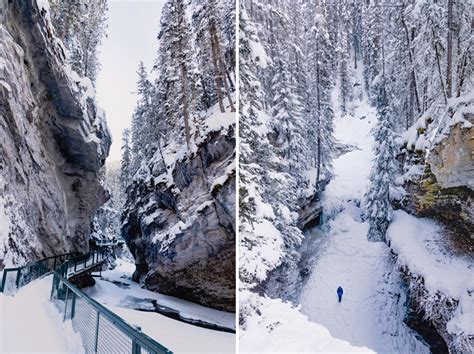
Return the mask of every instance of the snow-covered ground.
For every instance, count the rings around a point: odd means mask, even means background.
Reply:
[[[235,353],[235,334],[228,333],[205,329],[192,325],[188,324],[154,313],[138,311],[115,306],[106,306],[111,310],[131,324],[139,326],[143,332],[157,341],[175,353]]]
[[[96,279],[96,285],[89,288],[83,289],[84,292],[116,313],[129,323],[141,327],[142,331],[175,353],[188,352],[219,352],[226,353],[235,351],[235,334],[206,329],[169,318],[155,312],[146,312],[133,309],[138,307],[152,311],[154,307],[150,300],[156,300],[157,304],[179,311],[181,316],[192,320],[199,320],[225,327],[235,329],[235,314],[204,307],[188,301],[142,289],[139,285],[131,281],[131,275],[135,268],[134,264],[118,259],[116,268],[102,273],[102,279]],[[126,285],[122,287],[111,282],[119,282]]]
[[[387,237],[393,249],[398,256],[398,263],[402,266],[407,266],[411,273],[423,277],[423,285],[433,299],[432,301],[439,301],[438,293],[445,297],[456,300],[459,304],[447,326],[448,331],[453,334],[464,336],[474,335],[474,265],[471,259],[456,256],[445,247],[447,242],[443,238],[443,228],[430,219],[415,217],[397,209],[387,232]]]
[[[52,284],[52,275],[32,282],[18,291],[13,298],[0,293],[0,353],[7,353],[18,352],[41,353],[84,353],[80,335],[74,332],[71,321],[63,322],[62,316],[53,304],[49,302]]]
[[[366,190],[373,158],[371,129],[375,126],[377,119],[375,109],[369,106],[367,98],[354,101],[354,114],[341,117],[336,111],[335,136],[340,143],[357,148],[340,156],[334,162],[334,177],[327,186],[323,196],[324,211],[329,218],[329,223],[306,237],[325,237],[318,244],[315,266],[302,292],[299,306],[295,307],[278,299],[259,296],[248,291],[240,291],[240,302],[249,307],[243,309],[246,321],[240,335],[240,350],[252,352],[346,352],[421,353],[429,353],[428,349],[403,322],[406,297],[395,265],[387,246],[382,243],[372,243],[367,240],[368,225],[362,221],[361,203]],[[336,291],[340,285],[345,291],[342,303],[338,303]],[[358,74],[361,83],[362,70]],[[337,93],[333,99],[337,102]]]
[[[335,136],[341,143],[356,145],[357,149],[342,155],[334,161],[334,177],[327,186],[323,198],[324,211],[332,217],[327,226],[326,243],[321,249],[309,280],[303,291],[301,298],[301,311],[313,321],[326,327],[332,336],[345,340],[354,346],[365,347],[377,352],[392,353],[421,353],[428,352],[427,348],[403,322],[406,297],[388,248],[384,243],[374,243],[367,240],[368,224],[362,221],[360,204],[367,187],[373,156],[373,139],[370,132],[377,120],[375,109],[369,106],[368,101],[364,99],[356,103],[354,116],[336,116]],[[344,290],[342,303],[338,303],[336,290],[341,285]]]
[[[343,340],[335,338],[329,332],[326,328],[319,324],[310,322],[307,317],[300,312],[290,304],[279,299],[264,298],[248,291],[244,291],[240,293],[241,302],[252,303],[258,310],[260,314],[255,316],[249,316],[246,321],[245,330],[240,332],[240,352],[251,353],[273,352],[300,353],[304,352],[309,353],[313,352],[334,353],[372,353],[374,352],[366,348],[358,348]]]
[[[98,301],[107,305],[123,307],[132,307],[136,299],[143,299],[156,300],[159,305],[179,311],[180,315],[185,318],[192,320],[199,320],[225,327],[235,330],[235,323],[236,317],[234,313],[225,312],[209,308],[178,298],[157,293],[141,288],[139,284],[135,283],[131,279],[132,274],[135,269],[135,264],[123,260],[118,260],[116,268],[102,272],[102,279],[96,279],[96,286],[84,289],[84,292]],[[115,285],[111,282],[118,282],[126,284],[126,288]]]
[[[333,161],[333,171],[335,176],[326,187],[323,197],[324,207],[326,211],[340,208],[345,205],[347,201],[361,201],[366,190],[372,163],[373,155],[372,146],[374,141],[371,132],[377,121],[375,109],[369,105],[367,98],[354,103],[354,115],[341,116],[338,109],[335,110],[336,114],[335,125],[335,138],[339,143],[352,145],[358,148],[340,156]],[[332,101],[338,101],[334,97]]]
[[[98,280],[97,284],[86,291],[131,325],[138,326],[146,334],[175,353],[195,352],[204,353],[235,353],[235,334],[206,329],[172,319],[154,312],[139,311],[126,307],[133,304],[132,299],[155,299],[159,304],[179,310],[183,316],[193,319],[198,319],[234,328],[235,324],[235,315],[207,308],[179,299],[147,291],[130,283],[130,289],[124,289],[104,280]],[[19,290],[13,297],[0,294],[0,353],[18,352],[53,353],[84,353],[80,335],[73,330],[71,321],[63,322],[63,317],[50,301],[52,275],[32,282]],[[105,272],[105,276],[123,283],[129,283],[128,278],[121,278],[124,274],[129,275],[133,265],[122,261],[119,269]]]

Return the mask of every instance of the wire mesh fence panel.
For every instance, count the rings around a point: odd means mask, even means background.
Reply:
[[[83,299],[77,296],[75,306],[74,315],[72,319],[73,330],[80,334],[83,344],[86,353],[95,353],[96,337],[98,311]]]
[[[13,271],[9,271],[5,270],[3,275],[5,278],[3,293],[7,295],[11,295],[15,292],[17,288],[16,283],[18,272],[17,270]]]
[[[33,280],[38,278],[48,272],[47,268],[41,264],[35,264],[30,266],[24,267],[21,269],[20,276],[18,279],[18,288],[20,288]]]
[[[70,274],[74,274],[76,271],[75,264],[71,263],[72,264],[68,264],[67,271],[67,275],[69,276]]]
[[[61,281],[57,281],[56,285],[53,284],[53,291],[52,295],[51,300],[60,312],[60,313],[64,315],[66,308],[66,298],[68,290],[66,284],[65,284]],[[53,283],[57,280],[53,279]]]
[[[64,320],[71,320],[74,331],[80,334],[83,344],[86,353],[111,353],[118,354],[123,353],[144,354],[173,353],[166,348],[127,323],[121,318],[85,294],[78,288],[69,282],[67,278],[71,271],[73,275],[85,267],[90,270],[107,257],[105,252],[99,251],[87,256],[76,257],[67,261],[54,273],[51,300],[62,314]]]
[[[4,292],[10,295],[14,293],[19,288],[40,277],[50,271],[56,270],[67,264],[66,261],[75,255],[73,253],[69,253],[45,258],[18,268],[8,268],[4,270],[0,279],[0,292]]]
[[[104,316],[100,316],[99,325],[98,341],[97,350],[98,353],[132,353],[133,343],[132,339],[128,335],[124,333],[117,327],[107,318]]]
[[[155,354],[155,352],[150,350],[149,349],[142,346],[140,349],[140,354]]]

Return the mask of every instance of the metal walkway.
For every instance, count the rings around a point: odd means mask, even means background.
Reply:
[[[76,276],[100,266],[105,262],[107,250],[106,248],[102,248],[85,255],[78,255],[75,253],[70,253],[49,257],[36,262],[32,262],[20,267],[4,269],[2,279],[0,285],[0,293],[12,294],[18,289],[32,281],[48,273],[58,271],[64,278],[71,279]]]
[[[137,329],[131,326],[118,316],[99,303],[88,296],[68,281],[79,275],[90,271],[101,266],[105,263],[107,255],[107,248],[101,248],[86,255],[66,254],[50,257],[36,262],[30,263],[22,267],[4,269],[0,288],[0,292],[11,294],[33,280],[46,275],[54,274],[50,301],[55,304],[58,309],[63,315],[63,321],[71,320],[74,331],[80,334],[86,353],[100,353],[165,354],[172,354],[172,352]]]

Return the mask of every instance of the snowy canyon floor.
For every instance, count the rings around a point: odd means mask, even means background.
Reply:
[[[338,156],[334,161],[334,175],[322,195],[322,203],[326,221],[324,225],[306,232],[305,247],[313,250],[305,250],[306,263],[309,267],[309,276],[295,286],[303,286],[296,290],[298,299],[293,299],[298,305],[296,309],[279,299],[259,298],[245,291],[242,297],[260,307],[262,316],[252,316],[247,323],[247,328],[241,335],[241,349],[252,351],[252,347],[266,351],[299,351],[320,352],[336,351],[341,352],[428,353],[429,349],[420,337],[404,323],[406,311],[406,291],[388,246],[381,242],[368,242],[367,235],[369,226],[362,218],[361,204],[367,187],[373,159],[373,143],[372,130],[377,122],[376,111],[363,94],[360,99],[354,101],[354,113],[346,116],[336,111],[335,136],[339,144],[353,147]],[[336,291],[339,285],[344,288],[342,303],[338,303]],[[256,339],[263,335],[267,336],[264,344]],[[290,335],[293,340],[283,341],[279,339]]]
[[[230,332],[235,330],[235,314],[209,308],[184,300],[143,289],[131,280],[135,265],[123,260],[119,260],[116,268],[102,272],[102,278],[96,280],[96,286],[83,289],[84,292],[129,322],[141,327],[142,331],[167,347],[175,353],[194,351],[203,352],[233,352],[235,348],[235,334]],[[180,320],[170,318],[157,312],[155,307],[161,307],[175,313]],[[214,326],[217,330],[207,328]],[[185,342],[180,338],[186,338]]]
[[[367,240],[368,224],[362,220],[360,207],[366,188],[373,158],[371,130],[377,121],[375,109],[369,106],[367,100],[361,100],[355,110],[354,115],[341,117],[336,120],[335,137],[342,143],[355,145],[357,149],[339,156],[334,162],[334,176],[323,194],[323,207],[326,213],[332,216],[322,237],[326,238],[307,283],[301,295],[301,311],[308,316],[311,321],[321,324],[328,329],[332,336],[342,339],[356,346],[369,348],[377,352],[428,352],[426,346],[416,338],[416,334],[405,325],[404,318],[406,297],[388,248],[384,243],[378,242],[374,243]],[[341,285],[344,290],[342,302],[338,302],[336,290]]]

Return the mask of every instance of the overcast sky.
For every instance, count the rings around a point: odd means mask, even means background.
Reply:
[[[137,77],[136,73],[140,59],[144,62],[149,72],[157,55],[158,42],[156,38],[158,32],[161,9],[165,0],[109,0],[107,38],[104,38],[100,51],[99,58],[101,65],[101,70],[98,76],[96,88],[99,105],[105,109],[109,128],[112,134],[113,140],[108,161],[120,160],[121,135],[124,128],[130,127],[131,115],[136,102],[135,94]]]

